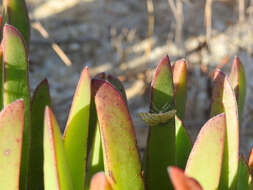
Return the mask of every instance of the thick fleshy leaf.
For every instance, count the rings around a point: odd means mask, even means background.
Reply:
[[[220,113],[225,112],[226,118],[226,136],[225,141],[223,161],[221,178],[220,185],[220,189],[226,189],[235,188],[238,165],[239,155],[239,121],[238,117],[237,104],[234,92],[229,79],[221,71],[217,70],[214,74],[214,79],[212,95],[211,114],[213,116]]]
[[[115,88],[116,88],[125,100],[126,102],[127,100],[126,93],[124,88],[123,85],[120,80],[113,76],[109,74],[107,74],[103,72],[98,74],[94,77],[97,79],[99,79],[107,81],[111,83],[114,87]]]
[[[4,82],[3,79],[4,81],[4,77],[3,74],[4,76],[3,63],[3,51],[1,46],[0,49],[0,110],[2,110],[4,106],[3,103],[4,86]]]
[[[51,106],[51,102],[49,90],[49,86],[47,80],[45,79],[38,85],[34,92],[31,103],[31,116],[32,114],[31,121],[31,136],[32,134],[31,143],[30,159],[29,172],[29,189],[44,189],[43,170],[43,142],[44,120],[44,111],[46,106]]]
[[[111,184],[113,189],[117,190],[132,189],[132,190],[137,189],[144,189],[144,186],[141,174],[140,158],[138,152],[136,139],[132,121],[129,113],[127,105],[125,101],[118,91],[109,83],[105,81],[96,79],[92,81],[95,92],[95,101],[98,118],[100,126],[100,130],[102,138],[103,148],[105,163],[105,170],[106,176]]]
[[[253,148],[252,146],[251,151],[248,158],[248,166],[253,174]]]
[[[104,172],[100,172],[96,174],[95,174],[92,179],[91,181],[91,185],[90,190],[112,190],[111,186],[109,182],[106,177]]]
[[[176,165],[182,169],[185,169],[186,164],[190,153],[192,148],[192,142],[190,137],[183,125],[182,121],[176,116],[175,118],[176,134]]]
[[[73,184],[75,190],[80,190],[84,189],[85,176],[86,172],[85,170],[86,168],[87,153],[88,139],[89,119],[90,109],[91,93],[90,82],[90,78],[88,68],[87,66],[83,71],[80,78],[73,100],[72,106],[69,115],[64,134],[64,145],[66,152],[66,154],[72,176]]]
[[[23,39],[21,34],[12,26],[7,24],[4,26],[2,46],[3,50],[4,70],[4,106],[5,106],[16,100],[21,98],[24,100],[25,110],[23,142],[21,166],[20,185],[21,190],[26,189],[27,185],[28,167],[30,144],[31,135],[30,105],[30,100],[28,76],[28,63],[26,51]]]
[[[232,67],[229,78],[230,78],[233,89],[236,97],[238,109],[239,123],[241,123],[242,114],[243,114],[244,105],[246,94],[246,75],[243,66],[240,61],[238,57],[235,57],[233,62]]]
[[[225,134],[226,123],[224,114],[220,114],[210,119],[205,125],[204,125],[199,133],[191,152],[189,157],[185,171],[186,175],[187,175],[196,179],[204,189],[218,189],[220,179],[220,175],[222,166],[223,150],[224,150]]]
[[[157,126],[149,127],[149,134],[148,138],[147,147],[144,154],[144,178],[148,189],[168,189],[169,186],[172,187],[169,176],[167,172],[167,167],[175,164],[175,122],[174,117],[164,124],[158,124]],[[174,109],[174,93],[172,72],[170,62],[167,55],[158,66],[155,73],[151,86],[151,91],[150,112],[156,113],[163,112],[167,112]]]
[[[1,154],[0,158],[1,162],[0,169],[0,189],[7,190],[19,190],[20,163],[21,162],[22,142],[23,131],[24,119],[24,104],[23,100],[17,100],[11,104],[6,107],[0,114],[0,148]]]
[[[5,24],[7,23],[13,26],[18,29],[18,30],[22,35],[24,38],[26,46],[29,50],[30,31],[30,26],[27,8],[26,7],[25,0],[3,0],[2,14],[3,16],[3,24]]]
[[[184,119],[184,115],[186,102],[187,94],[187,64],[185,60],[184,59],[176,62],[175,63],[172,68],[173,75],[173,79],[175,94],[175,103],[177,114],[178,117],[182,120]]]
[[[175,189],[176,190],[202,190],[202,188],[198,182],[192,178],[189,177],[184,174],[184,171],[179,168],[172,166],[173,167],[169,167],[168,172],[169,172],[172,183]]]
[[[252,175],[251,177],[250,173],[247,163],[243,157],[241,156],[239,159],[238,171],[237,184],[237,189],[240,190],[252,190],[253,186],[252,181]]]
[[[59,127],[51,109],[47,106],[45,110],[44,117],[44,182],[45,190],[73,190],[74,188],[73,187],[72,180],[67,160],[63,142]]]

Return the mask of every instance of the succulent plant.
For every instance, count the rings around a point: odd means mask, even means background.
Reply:
[[[45,79],[39,84],[31,98],[30,94],[28,76],[29,21],[24,0],[3,0],[2,39],[0,51],[1,60],[0,75],[0,106],[2,110],[0,114],[0,158],[1,162],[0,177],[0,189],[17,190],[37,189],[80,190],[86,189],[97,190],[135,190],[174,189],[178,190],[225,189],[252,189],[253,149],[247,162],[239,154],[239,133],[246,92],[245,72],[239,58],[235,57],[229,77],[219,70],[214,71],[211,110],[210,118],[201,129],[196,140],[193,144],[183,123],[187,92],[187,64],[185,60],[180,60],[171,65],[169,57],[165,57],[157,67],[151,86],[150,101],[150,111],[139,114],[149,127],[149,134],[143,160],[141,161],[137,145],[133,122],[129,113],[126,94],[123,86],[117,78],[103,73],[91,78],[87,67],[83,69],[73,100],[63,136],[52,110],[48,84]]]

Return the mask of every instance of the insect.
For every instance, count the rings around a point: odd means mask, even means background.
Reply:
[[[152,106],[151,113],[145,112],[140,112],[139,114],[142,120],[148,124],[150,126],[155,126],[159,124],[167,123],[170,119],[174,117],[176,113],[176,109],[175,111],[174,109],[169,111],[170,107],[171,106],[167,103],[168,104],[163,105],[161,109],[158,109],[153,103]]]

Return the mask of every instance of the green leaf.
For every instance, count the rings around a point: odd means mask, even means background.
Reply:
[[[220,114],[210,119],[201,129],[196,140],[189,157],[187,163],[186,169],[185,170],[185,174],[196,179],[204,189],[209,189],[211,190],[218,189],[222,164],[225,136],[225,130],[226,126],[225,119],[225,114]]]
[[[75,190],[80,190],[84,189],[85,176],[86,172],[85,170],[86,168],[87,153],[88,137],[89,121],[90,107],[91,96],[90,79],[88,68],[87,66],[83,71],[80,78],[73,100],[72,106],[69,115],[64,134],[64,145],[66,152],[66,154],[72,176],[73,184]]]
[[[31,142],[30,160],[29,173],[29,189],[44,189],[43,170],[43,143],[44,115],[44,111],[46,106],[50,106],[51,108],[51,102],[48,83],[46,79],[45,79],[38,85],[34,92],[31,103],[31,116],[32,114],[31,121],[31,137],[32,135]]]
[[[15,27],[21,33],[24,38],[26,47],[29,49],[30,31],[30,24],[29,20],[28,13],[26,6],[25,0],[3,0],[3,7],[2,11],[3,19],[3,24],[9,24]]]
[[[176,62],[175,63],[172,68],[173,76],[173,81],[175,92],[175,104],[177,112],[177,116],[182,120],[184,119],[184,115],[186,102],[187,94],[187,64],[185,60],[183,59]]]
[[[170,175],[171,180],[175,189],[176,190],[202,190],[202,188],[198,182],[196,180],[185,175],[183,170],[174,166],[172,166],[168,168],[168,171]]]
[[[239,119],[239,123],[241,123],[241,120],[243,112],[245,100],[246,94],[246,76],[243,65],[241,63],[238,57],[235,57],[233,62],[232,67],[229,78],[230,78],[231,82],[236,98],[237,102]]]
[[[149,127],[149,132],[147,146],[144,155],[144,178],[146,183],[147,189],[168,189],[169,186],[172,187],[169,176],[167,172],[167,167],[175,164],[175,155],[176,151],[175,146],[175,122],[174,117],[164,124],[159,124],[153,127]],[[158,66],[156,70],[155,75],[153,79],[151,87],[151,91],[150,112],[157,113],[162,112],[166,112],[174,109],[174,92],[173,85],[172,72],[170,62],[167,55]]]
[[[91,183],[91,187],[90,190],[112,190],[111,186],[109,182],[106,177],[104,172],[101,172],[97,173],[97,174],[93,176]]]
[[[44,119],[44,182],[45,190],[51,190],[55,189],[60,190],[74,190],[73,186],[70,172],[67,160],[63,142],[59,127],[51,109],[47,106],[45,110]]]
[[[252,190],[253,187],[252,182],[252,175],[251,177],[250,172],[247,164],[245,160],[241,155],[239,159],[238,171],[237,188],[239,190]]]
[[[220,113],[225,112],[226,118],[226,135],[225,139],[224,152],[222,170],[220,186],[221,189],[234,189],[236,184],[237,171],[238,167],[239,153],[239,121],[238,117],[237,104],[234,92],[229,79],[221,71],[217,70],[214,74],[214,79],[212,95],[211,116],[213,116]]]
[[[1,162],[0,175],[0,189],[7,190],[19,190],[19,184],[20,166],[22,147],[23,128],[24,122],[24,104],[23,100],[17,100],[11,104],[5,107],[5,108],[0,114],[0,148],[1,154],[0,158]]]
[[[4,70],[5,75],[4,78],[4,106],[5,106],[20,98],[24,99],[25,110],[23,142],[20,179],[20,190],[26,190],[27,185],[27,181],[29,162],[29,155],[31,134],[30,105],[30,99],[28,77],[28,63],[26,51],[23,39],[21,34],[12,26],[7,24],[4,26],[2,46],[3,50]]]
[[[176,165],[182,169],[185,169],[186,163],[192,148],[192,142],[189,135],[183,125],[182,121],[177,117],[175,117],[176,135]]]
[[[4,106],[3,103],[4,87],[4,72],[3,57],[3,51],[1,46],[0,48],[0,110],[2,110]]]
[[[102,138],[104,158],[105,160],[105,170],[106,176],[110,182],[113,189],[118,190],[125,190],[144,189],[144,186],[141,174],[141,169],[140,162],[135,134],[132,121],[129,113],[127,105],[125,101],[118,91],[109,83],[105,81],[94,79],[92,82],[94,87],[95,93],[95,101],[98,118],[100,126],[100,130]]]

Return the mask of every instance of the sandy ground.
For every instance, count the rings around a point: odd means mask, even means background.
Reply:
[[[183,28],[184,40],[183,45],[185,53],[178,49],[174,42],[175,21],[167,0],[154,1],[154,11],[155,19],[154,32],[151,39],[152,47],[149,58],[145,53],[147,45],[147,14],[145,1],[127,0],[41,0],[27,0],[30,16],[32,23],[39,22],[44,26],[50,35],[50,39],[44,39],[37,30],[32,28],[30,58],[30,69],[31,89],[33,90],[40,80],[47,77],[49,81],[54,111],[63,130],[75,88],[83,67],[88,65],[92,76],[103,71],[116,75],[122,80],[127,92],[130,111],[136,128],[138,143],[141,148],[145,147],[147,128],[138,116],[138,112],[148,110],[148,99],[149,85],[155,68],[161,59],[168,53],[172,62],[180,58],[186,58],[189,63],[188,68],[188,99],[186,108],[185,125],[190,132],[193,140],[200,128],[208,118],[210,99],[210,81],[208,77],[208,72],[213,70],[220,63],[227,63],[224,70],[228,71],[234,56],[238,55],[244,64],[248,80],[247,97],[241,132],[241,152],[248,154],[250,148],[253,144],[252,115],[253,109],[252,98],[253,56],[252,45],[252,33],[253,25],[250,21],[250,14],[244,23],[237,24],[237,9],[234,3],[215,2],[213,6],[213,36],[209,43],[208,48],[205,44],[204,9],[204,1],[193,0],[184,4],[185,23]],[[72,66],[66,66],[50,46],[52,41],[56,42],[64,51],[72,62]]]

